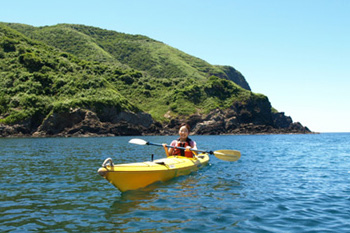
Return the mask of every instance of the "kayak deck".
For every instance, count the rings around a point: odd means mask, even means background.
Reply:
[[[169,157],[152,161],[114,165],[111,159],[106,159],[102,166],[97,172],[122,192],[142,188],[159,181],[164,182],[173,178],[189,174],[208,164],[209,160],[209,156],[206,154],[200,154],[194,158],[188,158],[180,156],[169,156]]]

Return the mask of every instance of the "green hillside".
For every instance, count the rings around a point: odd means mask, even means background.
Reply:
[[[0,23],[0,117],[0,123],[5,123],[9,124],[21,122],[25,120],[29,120],[34,124],[39,124],[42,119],[51,112],[67,111],[69,108],[80,107],[91,109],[98,112],[102,106],[112,106],[121,109],[126,109],[138,112],[138,108],[133,105],[109,83],[108,79],[112,77],[121,77],[125,76],[132,77],[140,75],[140,73],[129,70],[123,70],[115,66],[107,66],[83,60],[40,42],[29,39],[18,32]]]
[[[232,67],[224,66],[214,66],[200,59],[187,54],[163,43],[141,35],[133,35],[81,25],[60,24],[55,26],[39,27],[37,28],[30,26],[18,24],[7,24],[11,27],[23,33],[29,37],[46,43],[63,51],[71,53],[83,59],[94,61],[112,63],[120,65],[124,65],[144,72],[151,77],[172,79],[181,78],[194,78],[198,81],[205,80],[212,75],[233,81],[240,86],[250,91],[249,85],[241,74]]]
[[[36,27],[20,24],[0,23],[0,123],[13,123],[30,120],[32,124],[37,124],[53,112],[62,111],[67,111],[71,108],[78,107],[89,109],[99,113],[103,107],[110,106],[120,110],[143,111],[151,114],[154,119],[162,122],[168,120],[164,115],[176,117],[180,115],[187,116],[196,113],[207,113],[211,110],[218,108],[225,109],[230,107],[234,103],[251,103],[268,100],[266,96],[252,93],[247,82],[241,74],[233,68],[228,66],[215,66],[162,43],[141,35],[132,35],[80,25],[63,24],[54,26]]]

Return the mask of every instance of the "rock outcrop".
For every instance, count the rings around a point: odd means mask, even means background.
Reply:
[[[133,135],[156,134],[160,132],[156,129],[161,127],[155,123],[150,115],[145,113],[139,112],[140,113],[124,112],[117,113],[110,109],[105,109],[101,115],[103,120],[94,112],[88,110],[77,108],[79,109],[72,109],[68,112],[58,113],[54,113],[45,119],[43,121],[41,125],[35,129],[31,129],[23,125],[18,124],[14,125],[0,125],[0,135],[4,137],[15,136],[23,136],[44,137],[57,136],[61,137],[76,136],[112,136]],[[109,114],[114,117],[108,118]]]
[[[290,134],[288,133],[301,134],[312,133],[309,129],[298,122],[293,122],[291,118],[283,114],[285,113],[279,113],[271,114],[271,119],[263,114],[260,116],[251,116],[246,112],[236,112],[232,109],[224,110],[217,109],[204,116],[197,115],[193,115],[185,121],[192,127],[192,134],[205,135],[235,134]],[[184,120],[182,119],[172,119],[169,124],[164,127],[166,132],[169,134],[176,134],[177,128]],[[253,119],[255,122],[248,121],[249,118]]]
[[[192,127],[192,134],[203,135],[236,134],[253,134],[306,133],[312,133],[308,128],[303,126],[298,122],[293,122],[291,118],[282,112],[278,113],[271,113],[270,106],[266,106],[266,103],[262,102],[252,106],[248,103],[244,105],[237,103],[230,108],[225,110],[216,109],[205,115],[200,115],[196,114],[186,118],[177,118],[171,119],[168,123],[162,124],[153,120],[150,114],[140,112],[136,113],[130,112],[118,112],[112,108],[105,108],[98,114],[90,110],[82,109],[72,109],[68,112],[54,113],[43,120],[41,124],[35,124],[30,120],[22,124],[8,125],[0,124],[0,137],[23,137],[27,136],[36,137],[49,137],[56,136],[61,137],[114,136],[141,135],[172,135],[177,134],[178,126],[185,121]]]

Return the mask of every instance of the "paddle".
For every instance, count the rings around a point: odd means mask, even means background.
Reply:
[[[211,151],[207,151],[195,149],[190,148],[192,149],[189,150],[193,151],[205,153],[212,154],[216,157],[221,160],[228,161],[236,161],[241,157],[241,153],[239,151],[235,150],[225,150]],[[146,141],[142,139],[132,139],[128,142],[130,143],[140,145],[150,145],[159,146],[163,147],[163,145]],[[186,150],[186,148],[182,147],[175,147],[182,150]],[[166,146],[171,148],[175,148],[174,146],[166,145]]]

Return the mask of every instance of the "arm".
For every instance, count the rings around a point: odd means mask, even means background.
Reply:
[[[168,151],[169,156],[173,155],[174,149],[174,148],[169,148]],[[175,147],[177,144],[176,140],[173,140],[170,145],[170,146],[174,146]]]
[[[165,151],[167,158],[169,155],[170,148],[168,149],[166,144],[164,143],[162,144]]]
[[[170,155],[174,155],[173,154],[174,149],[173,148],[169,148],[168,152],[170,157]]]
[[[164,149],[167,156],[167,157],[173,155],[174,148],[168,148],[166,144],[164,143],[162,144]],[[176,141],[174,141],[169,145],[173,146],[176,146]]]

